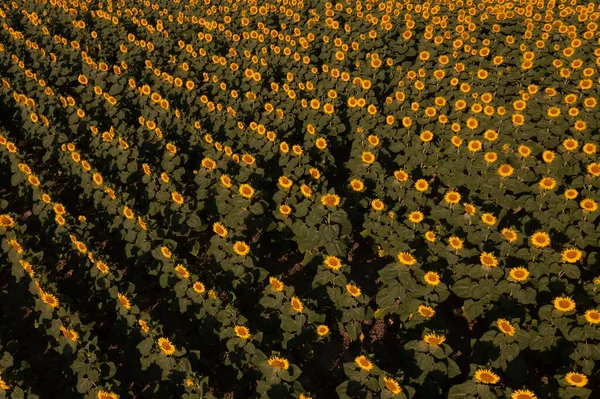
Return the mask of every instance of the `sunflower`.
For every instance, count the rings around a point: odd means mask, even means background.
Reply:
[[[186,267],[185,268],[182,264],[178,264],[175,268],[175,270],[180,277],[184,279],[185,279],[189,278],[190,274]]]
[[[142,319],[140,319],[139,318],[138,323],[143,331],[147,333],[149,331],[149,327],[146,321]]]
[[[582,251],[576,248],[567,248],[561,252],[561,259],[563,262],[570,263],[575,263],[581,259],[582,255]]]
[[[547,150],[542,153],[542,157],[545,163],[551,163],[555,158],[555,154],[553,151]]]
[[[436,346],[440,345],[444,342],[445,342],[446,337],[443,335],[439,335],[431,333],[429,333],[424,336],[423,340],[428,344],[431,346]]]
[[[236,336],[242,339],[248,339],[251,335],[249,329],[243,326],[236,325],[234,328],[234,330],[236,334]]]
[[[242,184],[239,188],[239,193],[242,197],[247,198],[249,199],[250,197],[251,199],[254,194],[255,190],[248,184]]]
[[[537,397],[532,391],[528,390],[515,390],[511,395],[511,399],[537,399]]]
[[[168,247],[164,246],[161,247],[161,252],[164,257],[168,259],[171,258],[172,254]]]
[[[440,278],[439,274],[435,272],[429,271],[424,276],[424,280],[426,284],[433,286],[437,286],[440,282]]]
[[[324,263],[327,268],[334,270],[338,270],[341,268],[342,264],[340,259],[334,256],[327,256],[325,259]]]
[[[276,369],[280,369],[287,370],[289,367],[289,363],[287,359],[279,357],[272,357],[268,359],[268,364],[272,367]]]
[[[461,238],[455,236],[451,236],[448,240],[449,243],[452,248],[456,250],[459,250],[463,248],[463,245],[464,241],[460,239]]]
[[[411,266],[415,264],[416,260],[413,256],[413,255],[407,252],[400,252],[398,255],[399,262],[404,265]]]
[[[421,222],[424,218],[424,216],[422,212],[418,211],[414,211],[409,214],[409,220],[413,223],[417,223]]]
[[[301,313],[303,310],[303,304],[299,298],[295,296],[293,296],[290,302],[292,307],[296,312]]]
[[[503,164],[498,168],[498,172],[496,173],[502,177],[508,177],[512,175],[514,171],[514,169],[511,165],[507,164]]]
[[[301,192],[306,198],[310,198],[312,195],[312,191],[310,187],[305,184],[302,184],[300,188]]]
[[[541,189],[546,190],[553,190],[556,186],[557,183],[555,179],[549,177],[545,177],[540,180],[539,185]]]
[[[362,161],[367,164],[371,164],[375,161],[375,157],[373,154],[373,153],[366,151],[367,152],[363,152],[361,156]]]
[[[180,205],[182,205],[184,202],[184,197],[180,194],[178,192],[174,191],[173,193],[172,191],[172,198],[174,202]]]
[[[408,179],[409,175],[404,170],[400,169],[401,170],[397,170],[394,172],[394,176],[398,182],[404,182]]]
[[[596,177],[600,176],[600,164],[594,163],[592,163],[588,165],[587,170],[591,175]]]
[[[350,183],[350,187],[351,187],[353,191],[360,192],[364,190],[364,184],[361,180],[357,179],[353,179]]]
[[[491,253],[486,252],[482,252],[480,256],[480,261],[483,266],[488,267],[494,267],[498,266],[498,261],[495,256]]]
[[[486,384],[495,384],[499,382],[500,380],[499,376],[494,373],[489,369],[483,368],[485,369],[480,369],[475,372],[474,378],[479,382]]]
[[[576,150],[579,145],[578,141],[572,138],[567,138],[569,139],[565,139],[562,144],[566,151],[572,151]]]
[[[41,300],[52,308],[56,308],[59,306],[59,302],[57,298],[54,295],[47,293],[42,292],[41,296]]]
[[[241,256],[245,256],[250,252],[250,248],[245,242],[241,241],[237,241],[233,246],[234,251],[237,255]]]
[[[67,329],[66,327],[62,326],[61,325],[60,330],[64,337],[73,342],[76,342],[79,338],[79,334],[75,331],[71,329]]]
[[[474,216],[476,212],[476,209],[474,205],[469,203],[463,203],[463,205],[465,213],[466,213],[471,216]]]
[[[378,146],[380,143],[380,139],[375,135],[369,135],[367,139],[370,145],[374,147]],[[363,159],[364,162],[371,163],[369,162],[368,162]],[[363,154],[364,156],[364,153]]]
[[[328,334],[330,330],[328,326],[324,325],[319,325],[316,330],[317,334],[322,337]]]
[[[473,152],[477,152],[481,150],[482,149],[482,145],[481,141],[477,140],[471,140],[473,141],[469,141],[468,146],[469,151]]]
[[[434,316],[436,312],[435,311],[432,307],[427,306],[423,305],[420,305],[417,310],[420,315],[426,318],[430,318]]]
[[[226,237],[228,233],[228,231],[225,227],[224,225],[219,222],[215,222],[213,225],[213,232],[222,237]]]
[[[548,234],[544,232],[536,232],[530,237],[530,241],[532,245],[542,248],[547,246],[550,245],[550,238]]]
[[[0,376],[0,389],[1,389],[6,391],[11,389],[10,385],[8,385]]]
[[[103,184],[103,180],[102,176],[98,173],[94,173],[92,176],[92,178],[95,184],[99,186],[100,186]]]
[[[512,326],[508,320],[501,318],[500,318],[496,320],[496,322],[498,327],[501,332],[508,336],[514,336],[516,331],[515,327]]]
[[[510,269],[509,274],[510,279],[520,282],[524,281],[528,278],[530,273],[529,272],[525,267],[518,267]]]
[[[401,388],[398,382],[394,379],[387,377],[383,377],[385,388],[394,394],[395,395],[396,395],[400,394],[401,390]]]
[[[600,324],[600,313],[598,310],[594,309],[590,309],[585,312],[584,316],[587,322],[594,325],[599,324]]]
[[[0,214],[0,226],[3,227],[12,227],[16,224],[15,223],[13,219],[10,215],[6,214],[2,214],[1,216]]]
[[[174,353],[175,353],[176,349],[169,339],[164,337],[160,337],[158,340],[158,345],[162,353],[166,355],[170,355]]]
[[[415,182],[415,189],[420,192],[424,192],[425,191],[429,188],[429,184],[424,179],[420,179]]]
[[[502,229],[501,233],[507,241],[511,243],[516,241],[518,237],[518,234],[516,230],[514,229],[509,228],[505,228],[503,229]]]
[[[456,204],[460,201],[461,197],[460,194],[454,191],[449,191],[444,195],[444,199],[446,203],[451,204]]]
[[[578,195],[578,194],[577,190],[573,189],[566,189],[564,193],[565,198],[570,199],[570,200],[575,199]]]
[[[483,213],[481,217],[482,221],[487,225],[490,226],[494,226],[492,225],[496,224],[497,219],[496,218],[493,214],[489,213]]]
[[[206,157],[208,158],[204,158],[201,162],[201,165],[208,170],[214,170],[216,167],[216,163],[213,159]]]
[[[285,216],[289,215],[292,211],[292,209],[290,206],[283,204],[284,205],[280,205],[279,210],[280,213]]]
[[[568,312],[574,309],[575,309],[576,305],[575,301],[574,301],[569,297],[556,297],[553,302],[554,308],[559,311],[565,313],[563,312]]]
[[[286,190],[287,190],[291,187],[293,183],[290,179],[285,176],[282,176],[278,178],[278,184],[283,188]]]
[[[117,293],[119,303],[124,307],[127,309],[130,309],[131,307],[130,301],[129,300],[125,295],[121,293]]]
[[[363,355],[362,355],[355,358],[355,362],[361,369],[369,371],[373,368],[373,363],[367,359],[367,357]]]
[[[580,207],[586,211],[588,212],[592,212],[597,211],[598,207],[597,203],[593,200],[589,198],[584,198],[580,203]]]
[[[568,372],[565,377],[565,381],[570,385],[577,387],[584,387],[588,382],[588,377],[583,374],[574,372]]]
[[[427,231],[425,234],[425,238],[430,242],[435,242],[436,238],[436,236],[434,232],[432,231]]]
[[[340,202],[340,198],[338,195],[334,194],[327,194],[321,197],[321,203],[325,206],[337,206]]]
[[[198,281],[196,281],[193,285],[192,287],[195,292],[199,294],[201,294],[205,292],[205,285]]]
[[[269,279],[270,287],[275,291],[279,292],[283,291],[284,285],[280,280],[274,277],[270,277]]]
[[[346,287],[347,292],[352,296],[355,297],[359,297],[361,294],[361,290],[356,285],[352,284],[347,284]]]
[[[125,206],[124,205],[123,212],[124,216],[128,219],[134,219],[135,216],[133,212],[129,207]]]
[[[371,207],[376,211],[381,211],[383,210],[385,206],[383,202],[379,199],[376,199],[371,202]]]

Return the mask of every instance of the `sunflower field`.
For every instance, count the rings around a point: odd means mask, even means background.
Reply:
[[[446,398],[600,398],[600,209],[600,104],[600,5],[580,0],[339,0],[5,0],[0,5],[0,398],[22,399],[215,398],[371,399]]]

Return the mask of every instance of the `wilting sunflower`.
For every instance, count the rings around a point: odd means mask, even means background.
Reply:
[[[373,368],[373,363],[369,360],[368,360],[366,356],[362,355],[355,358],[355,362],[361,369],[369,371]]]
[[[498,327],[501,332],[508,336],[514,336],[516,331],[515,327],[512,326],[508,320],[501,318],[500,318],[496,320],[496,322]]]
[[[393,393],[391,394],[397,395],[401,392],[401,388],[399,384],[395,379],[387,377],[383,377],[385,388],[391,392]]]
[[[476,371],[474,378],[479,382],[486,384],[495,384],[499,382],[500,380],[499,376],[491,371],[490,369],[484,368]]]
[[[269,358],[268,360],[268,364],[272,367],[276,369],[280,369],[287,370],[289,367],[289,363],[287,359],[273,356],[273,357]]]
[[[578,387],[584,387],[588,382],[588,377],[583,374],[574,372],[568,372],[565,377],[565,381],[570,385]]]
[[[547,246],[550,245],[550,238],[548,234],[544,232],[536,232],[530,237],[530,241],[532,245],[542,248]]]
[[[247,327],[236,325],[234,328],[234,330],[236,334],[236,336],[242,339],[248,339],[251,335],[249,330]]]
[[[571,311],[576,308],[576,302],[569,297],[556,297],[553,302],[554,308],[559,311],[564,313],[567,312]]]
[[[445,342],[446,337],[443,335],[439,335],[431,333],[429,333],[424,336],[423,340],[428,344],[432,346],[436,346],[440,345],[444,342]]]
[[[158,345],[162,353],[166,355],[170,355],[174,353],[175,353],[176,349],[169,339],[164,337],[160,337],[158,340]]]

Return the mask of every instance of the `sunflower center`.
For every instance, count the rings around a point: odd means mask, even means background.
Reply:
[[[514,272],[514,276],[517,278],[521,278],[525,277],[525,272],[521,271],[522,270],[518,270]]]
[[[492,264],[494,259],[489,256],[484,256],[482,259],[483,263],[486,265]]]
[[[589,318],[593,319],[594,320],[600,320],[600,313],[596,312],[592,312],[588,314]]]
[[[432,312],[429,309],[425,308],[421,310],[422,315],[426,317],[427,317],[431,316]]]
[[[578,383],[584,380],[583,379],[581,376],[577,375],[572,375],[571,378],[572,381],[576,383]]]
[[[532,399],[530,395],[526,394],[520,394],[515,398],[518,399]]]
[[[285,365],[283,364],[285,363],[279,360],[274,360],[272,363],[272,367],[276,368],[283,369]]]
[[[570,306],[570,302],[566,300],[560,300],[558,303],[560,307],[565,309],[569,307]]]
[[[487,373],[482,373],[480,377],[482,381],[487,382],[491,382],[495,379],[494,378],[491,374]]]

